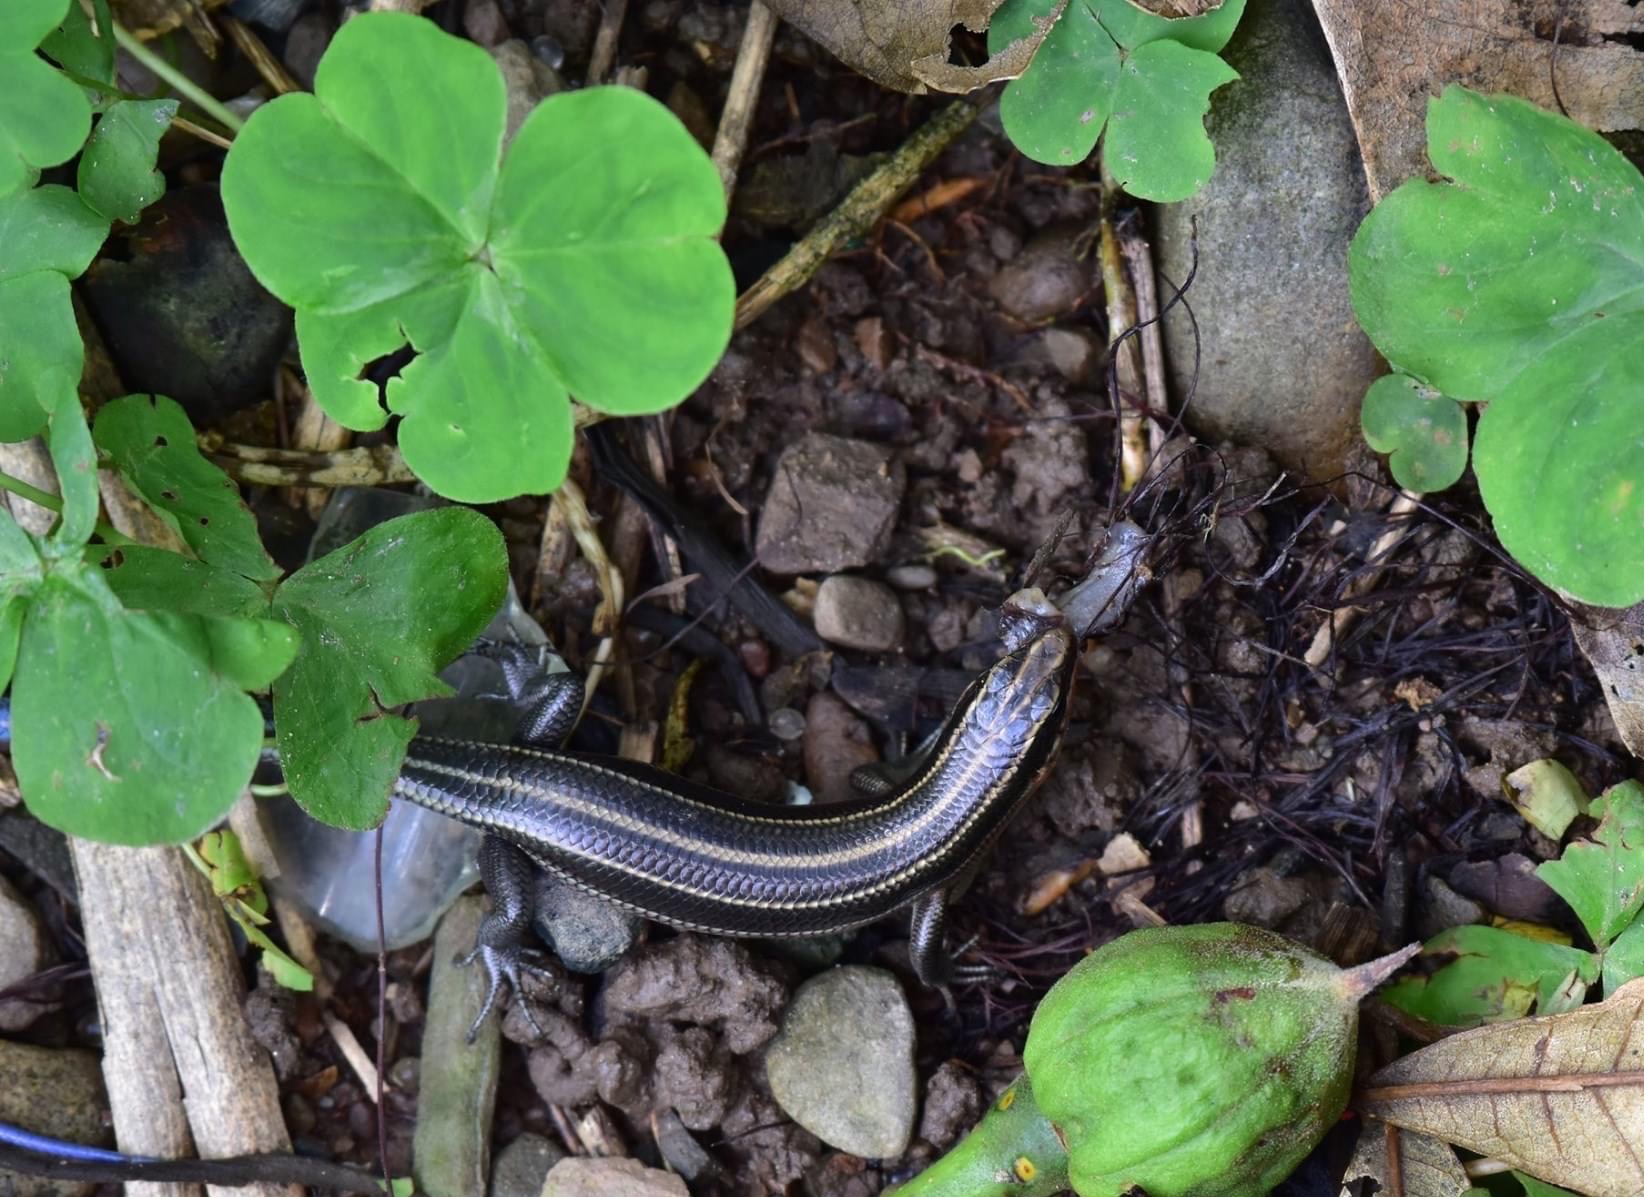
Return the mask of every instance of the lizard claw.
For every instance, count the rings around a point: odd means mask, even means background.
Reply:
[[[466,1041],[471,1044],[476,1040],[480,1028],[496,1007],[505,981],[513,994],[516,1005],[527,1023],[539,1038],[545,1034],[535,1017],[525,996],[523,977],[528,974],[540,977],[552,976],[552,972],[530,959],[531,953],[517,945],[502,946],[480,943],[473,950],[457,958],[458,965],[467,966],[479,961],[486,983],[486,993],[483,1003],[466,1036]]]

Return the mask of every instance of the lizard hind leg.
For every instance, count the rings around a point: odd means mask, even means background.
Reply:
[[[536,866],[524,852],[496,836],[489,836],[482,842],[479,859],[485,887],[492,899],[491,909],[482,917],[474,948],[458,961],[465,966],[478,960],[486,981],[486,996],[468,1034],[468,1042],[473,1043],[480,1028],[496,1006],[504,983],[509,985],[523,1017],[539,1037],[544,1034],[524,996],[522,978],[526,973],[545,974],[534,962],[535,950],[531,948]]]
[[[508,699],[520,713],[513,738],[523,746],[551,749],[560,747],[574,729],[580,717],[584,699],[584,684],[577,675],[564,671],[550,672],[547,665],[552,650],[547,646],[532,646],[513,641],[483,639],[475,643],[474,652],[495,661],[502,671]]]

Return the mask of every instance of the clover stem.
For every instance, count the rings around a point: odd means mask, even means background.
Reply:
[[[62,512],[62,501],[59,496],[40,489],[16,477],[0,471],[0,490],[8,491],[60,516]],[[95,527],[96,534],[106,543],[113,545],[135,545],[140,543],[121,533],[105,522],[99,520]]]
[[[112,28],[117,44],[151,71],[180,95],[225,126],[232,133],[238,133],[244,124],[244,120],[153,51],[117,21],[112,21]]]

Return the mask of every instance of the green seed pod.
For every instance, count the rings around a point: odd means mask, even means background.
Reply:
[[[1070,1185],[1082,1197],[1119,1197],[1137,1186],[1151,1197],[1261,1197],[1293,1170],[1343,1112],[1352,1076],[1359,1000],[1409,958],[1410,950],[1346,971],[1306,948],[1265,930],[1236,923],[1140,930],[1112,941],[1075,966],[1043,999],[1033,1019],[1023,1056],[1037,1105],[1067,1145]]]

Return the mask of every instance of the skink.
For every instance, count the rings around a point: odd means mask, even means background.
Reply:
[[[933,985],[943,981],[942,914],[946,894],[973,867],[1045,775],[1065,726],[1078,644],[1064,617],[1038,590],[1023,590],[1007,602],[1002,620],[1006,654],[964,692],[920,768],[887,793],[846,803],[790,808],[750,802],[639,764],[569,752],[424,738],[414,739],[393,795],[462,821],[516,848],[539,868],[656,921],[721,936],[812,937],[854,929],[911,905],[913,912],[912,956],[919,978]],[[493,923],[488,936],[497,943],[522,938]],[[498,918],[522,928],[527,915],[503,911]]]
[[[908,906],[913,909],[912,956],[921,980],[940,982],[946,963],[942,942],[943,902],[962,884],[1048,770],[1065,727],[1079,635],[1118,622],[1148,575],[1139,558],[1146,537],[1133,525],[1119,524],[1085,582],[1054,606],[1035,588],[1016,593],[1001,611],[1005,654],[964,692],[917,770],[879,797],[819,807],[785,808],[753,803],[635,763],[553,750],[418,737],[413,742],[393,794],[487,831],[487,883],[502,889],[476,948],[490,979],[485,1017],[504,978],[517,983],[520,951],[529,921],[519,877],[502,851],[649,917],[676,926],[730,936],[814,936],[853,929]],[[187,1168],[234,1167],[239,1161],[149,1161],[35,1136],[0,1123],[0,1163],[23,1171],[119,1178],[193,1179]],[[244,1162],[260,1180],[281,1177],[318,1162],[261,1156]],[[369,1179],[340,1168],[327,1179],[333,1187],[372,1187]],[[9,706],[0,700],[0,738],[9,739]],[[564,729],[544,724],[536,733],[550,739]],[[225,1172],[199,1177],[238,1184]]]

